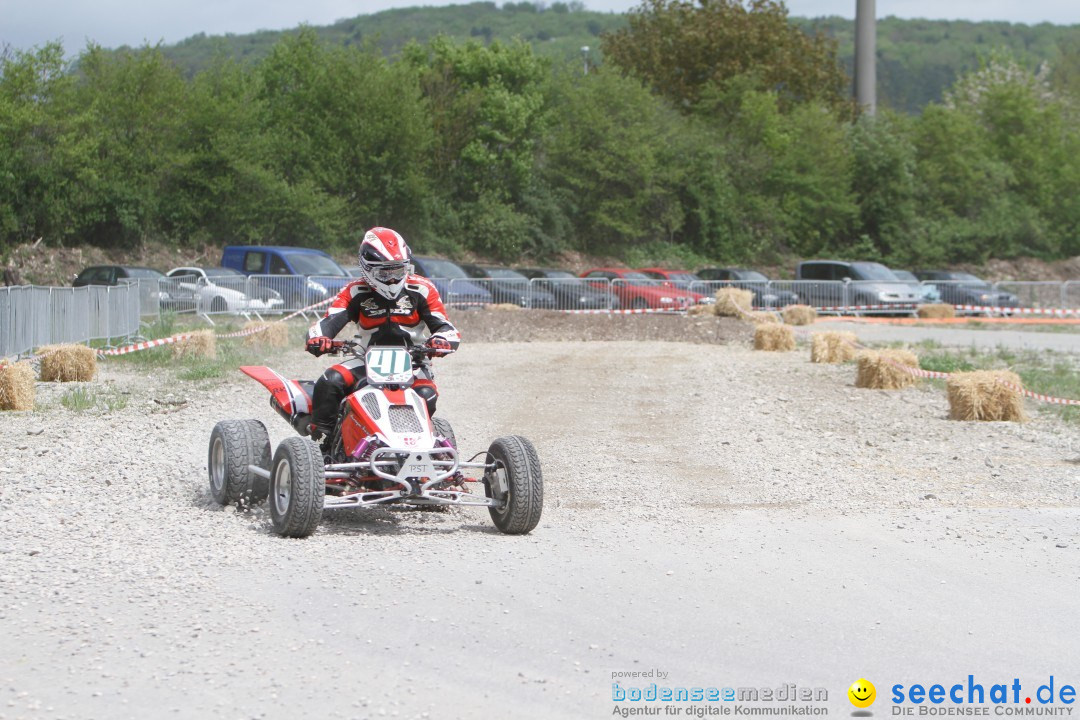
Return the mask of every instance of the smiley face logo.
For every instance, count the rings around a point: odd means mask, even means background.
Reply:
[[[858,708],[866,708],[873,704],[876,698],[876,690],[873,684],[865,679],[861,678],[851,685],[848,690],[848,698],[853,705]]]

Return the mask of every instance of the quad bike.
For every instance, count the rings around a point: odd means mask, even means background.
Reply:
[[[316,530],[324,510],[401,504],[433,509],[442,506],[486,506],[497,528],[506,534],[528,534],[537,524],[542,513],[543,485],[540,463],[532,442],[515,434],[495,439],[487,451],[462,462],[451,425],[443,418],[431,418],[425,400],[413,389],[414,363],[425,364],[432,353],[430,348],[372,347],[364,354],[366,382],[342,401],[327,455],[309,436],[314,382],[289,380],[268,367],[245,366],[239,369],[265,386],[271,393],[270,404],[301,436],[284,439],[272,457],[266,428],[259,420],[225,420],[216,424],[210,438],[208,465],[211,493],[220,504],[255,505],[268,499],[274,531],[285,537],[306,537]],[[360,345],[351,341],[334,341],[334,351],[360,357]],[[483,497],[466,490],[468,483],[482,483],[485,493]],[[465,471],[483,471],[479,478],[466,476]]]

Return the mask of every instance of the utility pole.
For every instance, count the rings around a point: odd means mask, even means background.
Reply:
[[[856,102],[865,113],[872,116],[876,114],[876,21],[875,0],[856,0],[855,59],[854,77]]]

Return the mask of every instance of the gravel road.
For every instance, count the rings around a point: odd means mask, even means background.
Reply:
[[[241,376],[224,382],[179,383],[164,371],[147,378],[116,362],[98,380],[130,394],[127,408],[107,414],[73,413],[54,403],[65,387],[40,385],[48,410],[0,416],[0,718],[598,718],[612,716],[612,672],[659,668],[677,685],[821,686],[829,689],[831,711],[847,713],[844,689],[859,676],[877,683],[962,680],[970,673],[1042,682],[1077,670],[1080,654],[1073,632],[1080,567],[1080,446],[1075,429],[1043,415],[1026,424],[949,422],[942,389],[929,386],[894,392],[855,390],[852,367],[810,365],[807,351],[767,355],[733,344],[615,342],[469,344],[439,364],[440,413],[453,421],[462,450],[482,451],[497,434],[518,433],[534,439],[544,465],[547,504],[540,526],[528,537],[501,536],[481,509],[435,514],[406,510],[348,511],[332,516],[308,540],[288,541],[272,535],[265,509],[239,513],[213,505],[205,484],[206,442],[215,421],[233,416],[263,419],[275,445],[289,433],[255,382]],[[290,350],[274,366],[294,377],[314,377],[326,363]]]

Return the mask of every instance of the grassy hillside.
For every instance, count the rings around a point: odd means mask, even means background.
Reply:
[[[555,4],[556,8],[538,12],[535,5],[507,3],[500,9],[492,1],[442,7],[419,7],[390,10],[339,21],[332,25],[315,28],[320,38],[330,43],[351,44],[374,43],[386,54],[394,54],[411,40],[425,41],[440,33],[461,40],[472,39],[487,42],[496,39],[520,38],[530,43],[543,55],[553,58],[580,58],[582,46],[590,46],[596,58],[600,34],[625,25],[624,15],[571,9],[566,5]],[[200,34],[165,49],[167,55],[183,67],[193,72],[205,67],[217,52],[256,60],[263,57],[282,35],[292,31],[262,31],[247,35],[207,36]]]
[[[917,112],[929,102],[941,100],[943,90],[961,73],[978,67],[980,58],[999,48],[1007,48],[1023,63],[1032,68],[1057,59],[1064,42],[1080,42],[1080,25],[1062,26],[1043,24],[1032,26],[1002,22],[903,20],[891,17],[879,20],[879,97],[883,105],[908,112]],[[336,44],[375,43],[384,53],[393,55],[412,39],[424,41],[440,33],[459,39],[505,40],[517,37],[531,43],[540,54],[553,59],[580,59],[582,46],[590,46],[593,59],[599,62],[599,35],[624,26],[624,15],[588,11],[558,2],[541,11],[529,3],[506,3],[499,7],[491,1],[441,7],[415,7],[359,16],[315,29],[322,40]],[[218,36],[197,35],[165,49],[166,55],[192,74],[206,66],[217,53],[254,60],[261,59],[281,36],[294,31],[263,31],[251,34]],[[853,60],[854,22],[837,17],[792,20],[805,30],[822,32],[837,39],[841,58],[850,73]]]
[[[879,100],[887,106],[908,112],[916,112],[931,101],[940,101],[944,90],[962,73],[978,68],[980,58],[1005,47],[1023,64],[1034,70],[1043,62],[1055,63],[1064,45],[1080,41],[1080,25],[1060,26],[1044,23],[1035,26],[1002,22],[980,22],[929,20],[907,20],[889,17],[878,21],[878,62]],[[851,75],[854,52],[854,21],[831,17],[814,19],[792,18],[796,24],[808,31],[817,31],[835,38],[838,43],[840,57]]]

